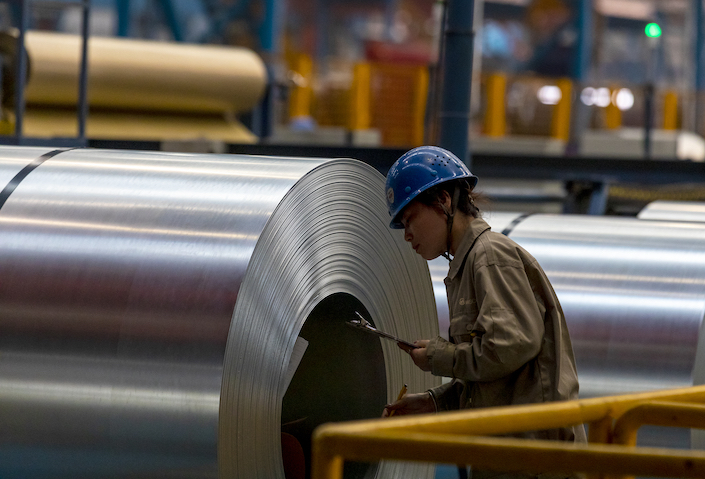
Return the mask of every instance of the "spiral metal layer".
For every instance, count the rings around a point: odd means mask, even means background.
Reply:
[[[84,150],[55,151],[19,148],[0,148],[0,173],[4,198],[0,211],[0,425],[0,477],[193,477],[284,478],[279,432],[288,428],[305,444],[305,434],[322,421],[378,417],[385,402],[393,400],[404,382],[413,393],[438,383],[418,370],[395,345],[342,326],[358,310],[380,328],[409,339],[436,335],[435,311],[427,267],[404,243],[400,233],[390,230],[382,193],[384,178],[366,164],[353,160],[303,159]],[[430,476],[431,467],[393,463],[376,467],[379,477]],[[287,368],[299,334],[310,343],[289,387],[285,390]]]

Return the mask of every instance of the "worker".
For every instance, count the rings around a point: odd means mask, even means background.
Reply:
[[[441,411],[578,399],[578,381],[572,345],[562,308],[546,275],[535,258],[508,237],[495,231],[482,219],[474,189],[478,179],[453,153],[438,147],[422,146],[408,151],[395,162],[387,174],[386,193],[392,228],[404,229],[404,238],[420,256],[429,261],[443,254],[450,262],[448,275],[445,280],[450,316],[449,340],[439,337],[414,341],[415,349],[403,347],[418,368],[452,380],[425,392],[409,394],[385,407],[383,416],[425,413]],[[515,437],[585,442],[585,429],[581,426],[511,434]],[[474,471],[473,478],[484,476]]]

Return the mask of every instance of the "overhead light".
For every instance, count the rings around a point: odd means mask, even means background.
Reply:
[[[540,88],[537,93],[537,97],[542,104],[551,105],[556,105],[560,101],[562,97],[562,93],[559,87],[554,85],[545,85]]]
[[[634,104],[635,100],[634,96],[631,90],[627,88],[623,88],[613,92],[612,97],[612,103],[616,106],[622,111],[628,110],[632,108]]]
[[[581,95],[580,97],[582,102],[586,105],[591,106],[595,103],[595,89],[591,87],[587,87],[582,90]]]
[[[610,104],[611,100],[611,95],[609,89],[604,87],[600,87],[595,91],[595,95],[594,104],[599,107],[606,107]]]

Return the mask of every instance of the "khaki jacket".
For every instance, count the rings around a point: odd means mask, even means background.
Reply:
[[[563,312],[556,295],[544,271],[530,254],[506,236],[492,231],[484,220],[478,218],[473,220],[450,265],[448,276],[445,280],[449,305],[450,321],[449,342],[440,337],[431,340],[427,350],[432,374],[452,378],[451,382],[431,390],[439,411],[578,399],[578,381],[573,351]],[[515,436],[585,442],[584,427],[560,430],[538,431]]]

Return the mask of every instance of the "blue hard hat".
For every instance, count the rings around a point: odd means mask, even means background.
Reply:
[[[467,178],[471,189],[477,184],[478,179],[456,155],[442,148],[433,146],[421,146],[408,151],[395,162],[387,174],[385,188],[389,213],[392,218],[390,228],[400,229],[404,228],[399,219],[401,211],[417,196],[422,192],[434,186],[450,180]]]

